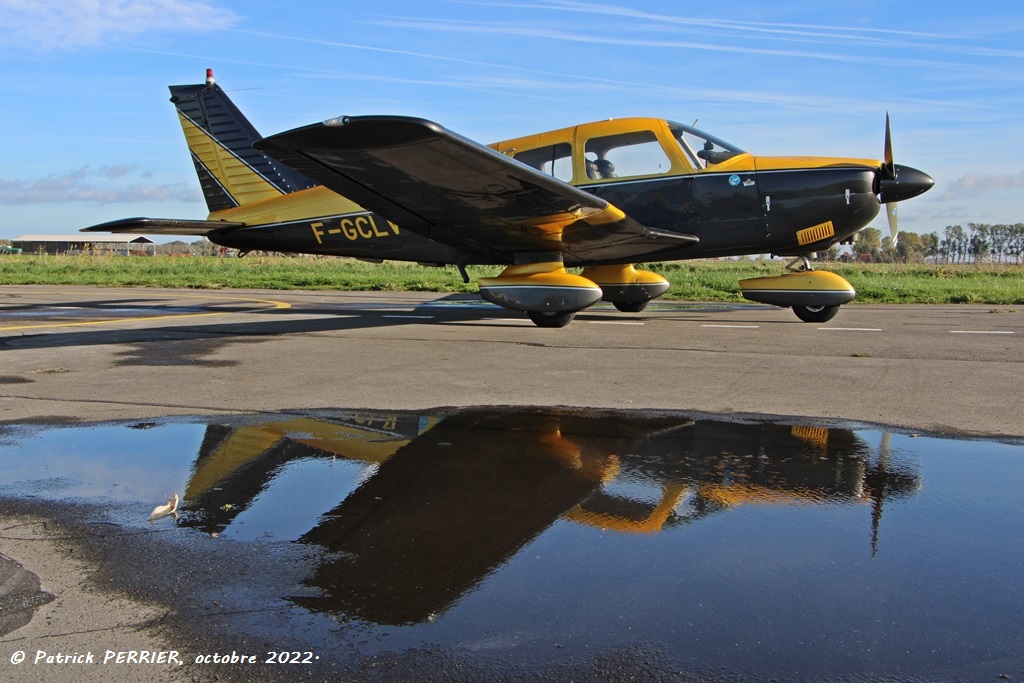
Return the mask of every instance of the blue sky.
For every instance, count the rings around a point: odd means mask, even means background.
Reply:
[[[166,86],[201,82],[208,66],[261,133],[266,135],[343,114],[401,114],[429,118],[484,144],[590,120],[646,114],[690,123],[756,154],[796,154],[877,158],[882,155],[885,112],[891,113],[895,161],[927,171],[937,182],[932,192],[900,206],[901,229],[939,233],[950,223],[1024,223],[1024,6],[999,0],[909,2],[864,0],[854,4],[796,0],[719,3],[544,0],[493,2],[446,0],[333,1],[233,0],[0,0],[0,150],[0,239],[27,233],[68,233],[92,224],[129,216],[204,218],[206,211]],[[885,232],[884,215],[873,224]]]

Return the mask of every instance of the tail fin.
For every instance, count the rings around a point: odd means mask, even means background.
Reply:
[[[210,213],[278,196],[314,186],[316,182],[256,150],[251,145],[262,137],[213,79],[212,70],[208,69],[206,83],[198,85],[170,86],[171,102],[175,104]]]

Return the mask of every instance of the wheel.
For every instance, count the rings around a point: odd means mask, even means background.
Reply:
[[[576,312],[572,311],[551,312],[547,311],[529,311],[528,315],[532,322],[539,327],[550,328],[558,328],[565,327],[574,319]]]
[[[649,301],[637,302],[618,302],[612,302],[616,309],[622,312],[633,313],[637,313],[643,311],[648,305]]]
[[[794,312],[802,321],[812,323],[822,323],[831,320],[838,313],[839,305],[813,306],[792,306]]]

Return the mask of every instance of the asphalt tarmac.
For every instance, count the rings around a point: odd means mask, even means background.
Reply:
[[[61,426],[202,416],[231,420],[349,409],[425,411],[486,406],[564,406],[594,409],[669,411],[749,422],[768,418],[901,433],[981,438],[1020,444],[1024,436],[1020,381],[1024,349],[1024,314],[1009,306],[846,306],[829,324],[802,324],[791,312],[767,306],[658,303],[642,314],[623,314],[603,305],[584,312],[566,329],[537,329],[524,316],[485,304],[473,296],[420,293],[366,293],[133,289],[21,286],[0,288],[0,434],[16,425]],[[252,614],[251,632],[219,633],[216,618],[184,638],[179,615],[226,608],[197,594],[206,576],[238,575],[229,606],[235,626],[246,612],[246,580],[287,585],[302,569],[302,557],[255,557],[249,550],[191,544],[183,557],[180,545],[97,522],[103,515],[72,500],[54,503],[28,496],[4,501],[0,518],[0,611],[0,670],[12,680],[519,680],[478,660],[433,649],[371,658],[355,669],[261,667],[167,664],[172,652],[227,654],[250,651],[274,632],[275,612]],[[529,680],[760,680],[718,671],[683,679],[657,652],[641,648],[597,653],[580,668],[545,670]],[[92,666],[60,660],[60,656],[109,653],[146,652],[162,663]],[[14,664],[19,651],[31,662],[43,652],[42,664]],[[884,680],[918,680],[885,675]]]
[[[835,419],[944,434],[1024,437],[1024,404],[1020,400],[1021,365],[1024,360],[1024,312],[1008,306],[849,305],[827,324],[804,324],[787,310],[767,306],[657,303],[641,314],[622,314],[605,305],[587,311],[564,329],[538,329],[522,315],[483,303],[477,297],[414,293],[368,293],[130,289],[28,286],[0,289],[0,422],[136,419],[158,416],[339,408],[422,409],[451,406],[536,405],[697,411],[719,415],[777,415]]]

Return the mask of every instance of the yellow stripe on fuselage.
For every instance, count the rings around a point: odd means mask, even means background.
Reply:
[[[251,226],[282,222],[287,222],[319,217],[344,215],[365,212],[358,204],[322,186],[317,186],[285,195],[278,195],[271,199],[211,213],[208,219],[223,221],[244,223]]]
[[[881,167],[881,162],[877,160],[858,158],[790,156],[786,157],[759,156],[751,158],[757,171],[814,169],[854,167],[877,168]]]
[[[881,162],[877,160],[857,158],[831,157],[783,156],[756,156],[745,153],[731,158],[720,164],[712,164],[703,169],[696,171],[698,173],[755,172],[796,170],[812,170],[834,168],[869,168],[876,169],[881,166]]]

